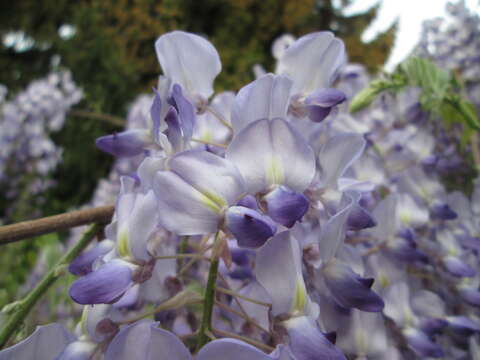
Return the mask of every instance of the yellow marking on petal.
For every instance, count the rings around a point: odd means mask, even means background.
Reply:
[[[86,321],[87,323],[87,318],[88,306],[84,306],[82,312],[80,323],[80,326],[82,334],[87,334],[87,326]]]
[[[271,185],[276,184],[282,184],[284,180],[284,174],[282,165],[281,160],[276,156],[274,154],[267,165],[266,174],[267,180]]]
[[[293,313],[298,312],[303,313],[307,302],[307,296],[305,286],[303,279],[298,279],[297,281],[295,293],[291,313]]]
[[[129,257],[131,256],[130,249],[129,245],[128,232],[126,229],[122,229],[119,234],[117,242],[117,249],[120,256],[126,258],[124,257]]]
[[[221,196],[217,194],[207,191],[202,191],[203,195],[207,196],[212,201],[217,204],[219,208],[221,208],[228,205],[224,198]]]
[[[200,202],[210,209],[216,213],[220,213],[222,208],[222,206],[219,206],[219,204],[215,202],[212,198],[201,193]]]
[[[401,218],[402,223],[407,224],[410,222],[410,217],[406,212],[402,212],[400,215],[400,220]]]
[[[385,288],[389,286],[390,285],[390,281],[387,276],[386,276],[382,274],[381,276],[380,274],[379,281],[380,285]]]

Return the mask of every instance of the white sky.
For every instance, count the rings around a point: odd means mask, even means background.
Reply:
[[[413,47],[418,42],[420,35],[422,22],[427,19],[445,15],[445,7],[449,0],[383,0],[382,5],[377,18],[367,29],[363,35],[363,40],[367,41],[373,38],[377,32],[387,29],[398,16],[399,20],[399,29],[397,33],[396,41],[390,57],[386,65],[386,70],[391,70],[409,54]],[[364,11],[377,3],[380,0],[356,0],[353,5],[346,9],[345,14],[350,15],[359,12]],[[480,14],[480,0],[466,0],[467,7]]]

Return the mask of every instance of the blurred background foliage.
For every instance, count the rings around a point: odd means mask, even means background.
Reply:
[[[8,87],[10,95],[23,88],[32,80],[46,75],[51,70],[61,66],[70,69],[77,84],[84,90],[85,98],[77,108],[91,112],[125,116],[128,105],[138,94],[149,91],[155,85],[160,71],[153,45],[158,36],[168,31],[180,29],[205,35],[218,48],[224,69],[216,82],[216,90],[236,90],[253,80],[252,66],[258,62],[273,72],[274,62],[270,50],[273,40],[284,33],[291,33],[297,37],[312,31],[330,30],[345,41],[350,61],[365,64],[372,73],[384,64],[391,50],[395,36],[396,24],[366,45],[360,38],[363,32],[376,17],[380,4],[363,13],[347,17],[341,11],[355,0],[160,0],[22,0],[0,3],[0,83]],[[109,124],[83,116],[69,115],[64,128],[54,136],[55,142],[63,148],[63,161],[53,176],[58,184],[49,190],[43,203],[42,213],[46,215],[63,212],[88,202],[99,179],[108,173],[112,159],[95,148],[94,143],[95,138],[119,129]],[[6,269],[18,269],[1,277],[0,286],[4,291],[0,296],[0,304],[12,300],[18,285],[24,282],[29,269],[35,263],[36,253],[43,241],[29,241],[9,246],[9,251],[0,254],[0,261]],[[13,222],[29,218],[32,200],[26,193],[25,206],[16,203],[18,210],[8,221]]]

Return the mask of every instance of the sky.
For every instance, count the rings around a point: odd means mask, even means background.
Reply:
[[[392,52],[388,60],[385,69],[391,70],[408,55],[418,41],[420,36],[422,21],[445,15],[445,7],[449,0],[383,0],[377,19],[367,28],[362,37],[365,42],[375,37],[375,34],[388,28],[398,16],[399,22],[399,28],[395,44]],[[351,15],[365,10],[376,4],[380,0],[356,0],[350,7],[345,10],[346,15]],[[473,11],[480,14],[480,0],[465,0],[468,7]]]

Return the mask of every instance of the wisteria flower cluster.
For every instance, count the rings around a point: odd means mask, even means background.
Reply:
[[[64,124],[66,114],[72,106],[80,101],[83,96],[81,91],[74,83],[69,72],[54,72],[45,78],[33,82],[23,91],[17,94],[11,99],[7,99],[7,88],[1,87],[0,92],[0,181],[3,188],[3,193],[10,201],[18,195],[19,188],[32,194],[41,192],[51,185],[47,175],[55,169],[61,158],[62,150],[56,146],[50,137],[51,133],[60,130]]]
[[[480,17],[470,11],[466,5],[464,0],[455,3],[451,3],[447,5],[448,18],[438,18],[424,22],[422,38],[416,50],[421,56],[429,58],[440,66],[445,69],[457,71],[465,83],[467,90],[467,95],[480,107]]]
[[[346,102],[369,80],[362,66],[347,65],[343,42],[328,32],[311,33],[298,39],[282,38],[274,47],[277,66],[275,75],[257,70],[259,77],[236,93],[227,92],[214,95],[213,82],[221,70],[219,55],[208,41],[194,34],[176,31],[160,36],[155,45],[162,73],[144,123],[96,140],[98,148],[139,167],[121,177],[114,218],[105,231],[106,238],[74,260],[69,269],[79,277],[70,288],[70,297],[85,309],[73,335],[57,323],[40,327],[27,339],[0,353],[0,359],[31,358],[54,359],[113,359],[284,360],[468,358],[479,355],[476,335],[480,330],[476,309],[479,305],[478,250],[480,180],[471,200],[459,192],[448,193],[438,179],[433,137],[421,121],[412,121],[408,115],[419,107],[415,89],[396,102],[384,98],[354,117],[346,112]]]

